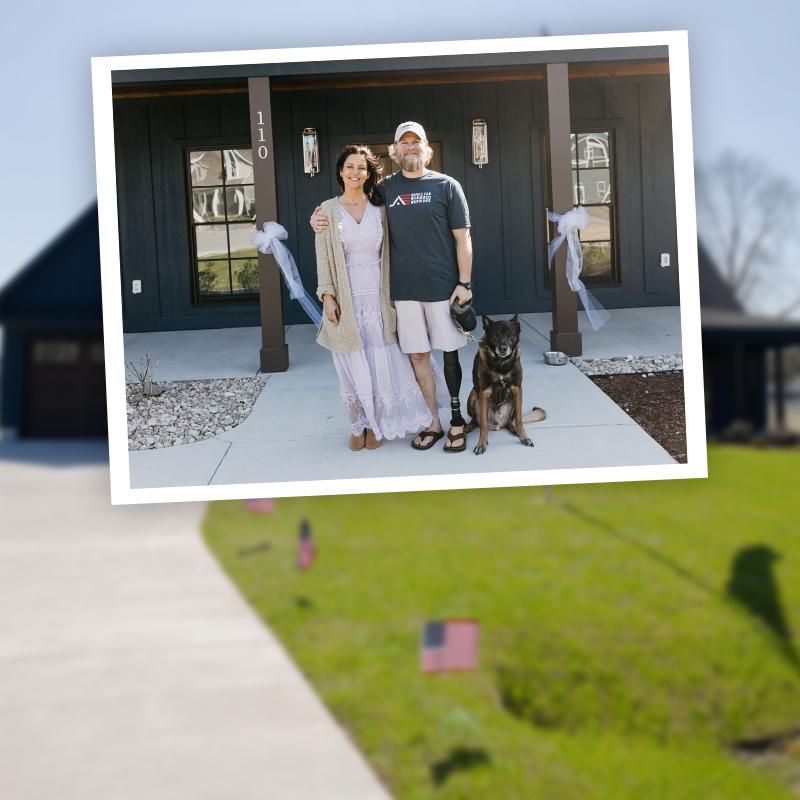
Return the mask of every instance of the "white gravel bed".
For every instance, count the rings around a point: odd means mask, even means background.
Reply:
[[[569,359],[583,373],[589,376],[641,373],[650,375],[660,372],[674,372],[682,370],[682,353],[677,353],[672,355],[646,356],[623,355],[605,358],[595,358],[573,357]]]
[[[126,384],[128,434],[129,450],[155,449],[200,441],[228,431],[246,419],[269,376],[259,376],[254,378],[245,377],[174,382],[167,384],[164,392],[156,397],[143,397],[137,384]]]

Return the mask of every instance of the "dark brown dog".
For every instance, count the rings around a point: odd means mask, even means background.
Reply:
[[[526,415],[522,414],[522,372],[519,341],[521,329],[515,313],[511,320],[492,321],[487,315],[482,315],[484,331],[473,365],[473,387],[467,401],[467,409],[472,418],[465,429],[466,433],[480,426],[480,439],[472,452],[479,455],[484,453],[488,446],[488,431],[505,427],[518,438],[523,445],[535,446],[525,432],[524,423],[544,420],[545,412],[536,406]]]

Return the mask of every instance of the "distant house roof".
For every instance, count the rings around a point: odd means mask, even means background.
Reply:
[[[7,325],[17,323],[45,326],[62,325],[101,325],[102,319],[98,218],[96,202],[88,208],[29,263],[0,291],[0,321]]]
[[[698,239],[698,255],[700,302],[703,309],[716,309],[726,311],[744,313],[744,309],[731,288],[722,278],[707,250]]]
[[[744,309],[731,288],[726,284],[704,246],[698,240],[698,257],[702,331],[705,339],[711,340],[759,344],[771,346],[800,343],[800,322],[793,320],[749,314]]]
[[[702,330],[704,339],[728,342],[736,342],[774,346],[800,344],[800,321],[713,309],[701,308]]]

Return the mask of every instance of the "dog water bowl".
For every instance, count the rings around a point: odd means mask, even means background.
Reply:
[[[554,365],[558,366],[567,364],[569,359],[566,353],[559,351],[548,351],[543,353],[545,362],[550,365]]]

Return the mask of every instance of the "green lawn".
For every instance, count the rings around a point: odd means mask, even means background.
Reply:
[[[251,515],[236,501],[212,503],[203,527],[207,542],[250,603],[276,633],[397,798],[647,799],[790,798],[800,783],[800,757],[777,760],[769,770],[748,766],[731,756],[727,744],[800,727],[800,668],[790,627],[800,619],[800,541],[796,502],[800,452],[711,448],[709,480],[554,487],[550,501],[542,488],[281,499],[270,516]],[[481,621],[479,671],[432,676],[419,674],[419,637],[424,620],[467,615]],[[310,571],[299,574],[293,564],[300,518],[309,518],[320,553]]]

